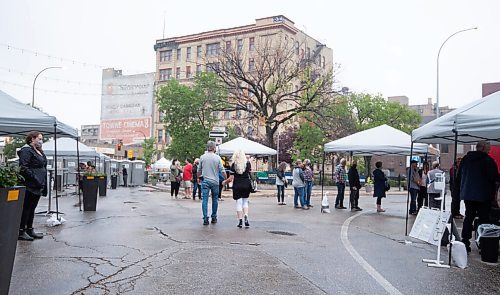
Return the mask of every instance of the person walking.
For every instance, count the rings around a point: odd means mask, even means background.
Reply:
[[[237,227],[242,228],[243,224],[243,219],[246,229],[250,226],[248,218],[249,211],[248,200],[252,187],[250,180],[251,164],[247,159],[243,151],[239,150],[236,150],[233,155],[232,160],[233,162],[229,170],[230,177],[223,181],[223,185],[233,182],[232,188],[233,192],[233,198],[236,202],[236,209],[238,221]]]
[[[174,159],[170,167],[170,174],[169,179],[171,183],[171,198],[173,198],[177,199],[179,191],[181,179],[181,175],[180,164],[177,159]]]
[[[124,165],[122,167],[123,186],[126,187],[129,185],[127,184],[128,178],[128,171]]]
[[[293,177],[293,181],[292,184],[294,188],[294,208],[301,208],[306,210],[310,208],[306,206],[305,201],[305,180],[303,171],[302,162],[299,158],[295,163],[295,166],[292,172]],[[299,207],[298,200],[300,200],[300,205]]]
[[[198,195],[199,200],[201,200],[201,187],[198,183],[198,177],[197,172],[198,170],[199,158],[196,158],[194,161],[193,169],[192,170],[193,188],[193,192],[192,196],[194,201],[196,198],[197,193]]]
[[[313,205],[311,205],[311,199],[313,183],[314,176],[313,171],[311,164],[311,162],[309,159],[305,159],[304,162],[304,166],[303,171],[304,169],[305,189],[305,205],[308,207],[313,207]]]
[[[202,194],[202,203],[203,225],[209,225],[208,210],[208,196],[210,190],[212,197],[212,209],[211,220],[212,224],[217,223],[218,195],[219,197],[219,173],[224,171],[221,158],[215,153],[216,145],[214,141],[207,141],[207,152],[202,156],[200,158],[198,169],[198,183],[201,184]],[[224,172],[223,174],[224,180],[227,178]]]
[[[382,168],[382,162],[378,160],[375,164],[376,168],[373,172],[374,186],[374,192],[373,197],[377,198],[376,202],[377,208],[377,212],[385,212],[385,211],[381,206],[381,200],[386,197],[386,187],[387,178],[381,168]]]
[[[458,194],[459,188],[455,187],[460,184],[455,181],[455,180],[462,158],[458,157],[454,165],[450,169],[449,174],[450,172],[450,180],[449,185],[451,193],[452,200],[451,203],[451,211],[453,218],[458,219],[463,219],[464,216],[460,213],[460,205],[461,201],[460,199],[460,195]]]
[[[335,208],[338,209],[348,209],[343,205],[347,175],[345,167],[346,165],[346,161],[343,157],[340,161],[340,163],[336,166],[335,171],[337,190],[338,188],[338,193],[335,202]]]
[[[278,169],[276,177],[277,195],[278,205],[286,205],[285,200],[284,202],[285,194],[285,189],[287,186],[287,181],[285,176],[285,172],[287,167],[287,163],[285,162],[281,162],[278,167]]]
[[[193,167],[189,159],[186,159],[185,162],[186,163],[183,169],[182,178],[183,178],[184,190],[184,195],[185,193],[184,199],[189,199],[191,198],[192,178],[192,173]]]
[[[424,162],[421,169],[419,169],[418,173],[421,180],[421,181],[419,185],[419,190],[417,196],[417,212],[419,211],[422,206],[429,206],[428,202],[427,183],[429,168],[429,164],[428,162]]]
[[[18,240],[32,241],[35,239],[39,239],[43,238],[43,234],[35,232],[33,228],[34,214],[40,198],[47,195],[47,159],[42,149],[43,135],[37,131],[33,131],[27,134],[24,146],[17,152],[19,159],[20,173],[23,178],[22,184],[26,187],[25,199],[24,200],[19,231]]]
[[[407,177],[409,184],[409,191],[411,199],[410,203],[409,214],[416,215],[417,213],[417,206],[416,201],[419,190],[420,189],[421,179],[418,173],[417,168],[417,161],[415,160],[411,160],[410,162],[410,166],[407,171]]]
[[[456,180],[460,185],[458,186],[460,198],[465,202],[465,217],[463,222],[462,235],[462,242],[466,245],[467,252],[471,252],[470,239],[472,237],[473,223],[477,215],[479,224],[489,223],[489,215],[491,208],[496,196],[496,183],[499,179],[498,168],[496,163],[488,154],[490,150],[490,143],[486,141],[481,141],[477,143],[475,151],[469,151],[462,159],[457,175]]]
[[[435,185],[436,179],[437,179],[436,174],[441,173],[443,173],[439,166],[440,166],[438,161],[434,161],[432,164],[432,170],[430,170],[427,174],[427,178],[428,188],[427,186],[426,191],[428,194],[428,206],[431,208],[435,208],[440,209],[441,207],[441,200],[436,200],[441,197],[441,190],[439,190],[435,189]]]
[[[361,187],[361,185],[359,175],[357,168],[357,162],[358,161],[354,160],[348,172],[348,178],[350,190],[350,205],[351,211],[362,211],[362,209],[358,206],[359,196],[359,191]]]

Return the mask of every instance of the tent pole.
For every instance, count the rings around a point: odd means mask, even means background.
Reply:
[[[55,177],[54,182],[55,186],[55,190],[56,210],[56,216],[57,220],[61,220],[59,218],[58,198],[58,184],[57,157],[57,123],[54,123],[54,173]]]
[[[321,178],[321,189],[322,199],[324,195],[324,186],[325,170],[325,164],[326,152],[324,152],[323,155],[322,163]]]
[[[82,211],[82,206],[81,194],[80,190],[81,190],[80,183],[81,175],[80,167],[80,163],[79,144],[79,138],[77,135],[76,139],[77,151],[77,167],[78,165],[77,172],[78,172],[77,177],[78,196],[79,202],[79,211]]]
[[[407,200],[406,217],[405,232],[405,236],[408,236],[408,223],[409,211],[410,191],[410,186],[409,186],[412,175],[411,162],[413,154],[413,146],[414,144],[412,140],[411,144],[410,153],[410,168],[408,169],[409,173],[408,174],[406,186],[407,186]]]
[[[457,160],[458,142],[458,133],[456,129],[451,130],[453,131],[455,135],[454,142],[454,155],[453,168],[454,166],[453,172],[453,176],[450,175],[450,177],[453,177],[455,183],[457,171],[458,166],[457,168],[456,164]],[[451,215],[451,224],[449,236],[450,247],[449,250],[449,260],[448,265],[451,265],[452,251],[452,242],[451,244],[454,228],[454,218],[452,213]],[[443,201],[444,202],[445,202],[446,194],[444,194]],[[451,213],[451,209],[450,207],[450,211]],[[452,198],[453,200],[453,195]]]

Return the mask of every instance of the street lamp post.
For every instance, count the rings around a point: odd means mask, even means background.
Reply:
[[[33,86],[32,91],[33,89],[32,96],[32,107],[34,107],[35,91],[35,84],[38,77],[41,73],[49,69],[53,69],[57,68],[61,69],[63,67],[49,67],[42,69],[35,77],[35,78],[33,82]]]
[[[440,116],[439,103],[439,63],[440,53],[442,49],[446,42],[454,36],[460,33],[472,30],[476,30],[478,28],[476,27],[472,28],[470,28],[461,30],[456,32],[452,34],[444,41],[439,49],[437,57],[437,73],[436,93],[436,118],[439,118]]]

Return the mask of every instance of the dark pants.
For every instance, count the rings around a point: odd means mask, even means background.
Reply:
[[[451,193],[452,198],[451,205],[451,210],[452,216],[456,216],[460,215],[460,201],[461,203],[460,197],[458,194],[453,191]]]
[[[284,196],[285,186],[283,185],[277,185],[277,195],[278,203],[283,202],[284,202]]]
[[[415,213],[416,213],[417,210],[416,201],[418,193],[418,189],[412,188],[409,189],[410,195],[410,199],[411,197],[410,203],[410,207],[409,212],[410,214]]]
[[[418,210],[423,206],[429,206],[428,204],[427,187],[423,186],[420,186],[420,190],[418,191],[417,202],[417,206]]]
[[[174,196],[174,192],[175,194],[176,198],[179,192],[180,184],[180,182],[174,181],[172,182],[171,183],[171,196]]]
[[[123,181],[124,187],[127,187],[128,186],[127,182],[128,178],[128,176],[129,175],[125,174],[123,176]]]
[[[23,207],[20,226],[20,230],[23,230],[33,228],[33,222],[34,218],[35,210],[38,204],[40,197],[39,195],[36,195],[31,192],[27,190],[26,191]]]
[[[472,238],[473,224],[475,217],[478,215],[479,219],[478,225],[481,224],[489,223],[489,214],[491,207],[490,202],[486,201],[487,202],[469,201],[464,201],[466,210],[465,211],[465,217],[463,222],[462,235],[462,242],[469,246],[470,244],[470,238]]]
[[[381,201],[383,197],[377,197],[376,203],[377,205],[381,205]]]
[[[335,203],[335,207],[341,206],[342,207],[343,207],[343,203],[345,191],[345,184],[343,183],[337,183],[338,194],[337,195]]]
[[[350,190],[350,204],[351,208],[356,208],[358,207],[359,193],[359,189],[355,189],[355,191],[352,187]]]
[[[198,192],[198,197],[201,201],[201,185],[199,185],[197,180],[194,180],[193,187],[193,200],[196,199],[196,195]]]

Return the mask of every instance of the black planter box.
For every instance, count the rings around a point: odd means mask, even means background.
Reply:
[[[96,211],[97,199],[98,186],[98,182],[97,177],[89,176],[84,176],[83,179],[82,183],[83,197],[83,203],[84,211]]]
[[[106,196],[107,190],[107,176],[98,176],[98,186],[99,196],[101,197]]]
[[[16,249],[21,217],[25,194],[25,187],[13,187],[9,188],[0,188],[0,271],[0,294],[8,294],[9,290]]]
[[[116,189],[117,187],[117,183],[118,177],[116,175],[112,175],[111,178],[111,189]]]

